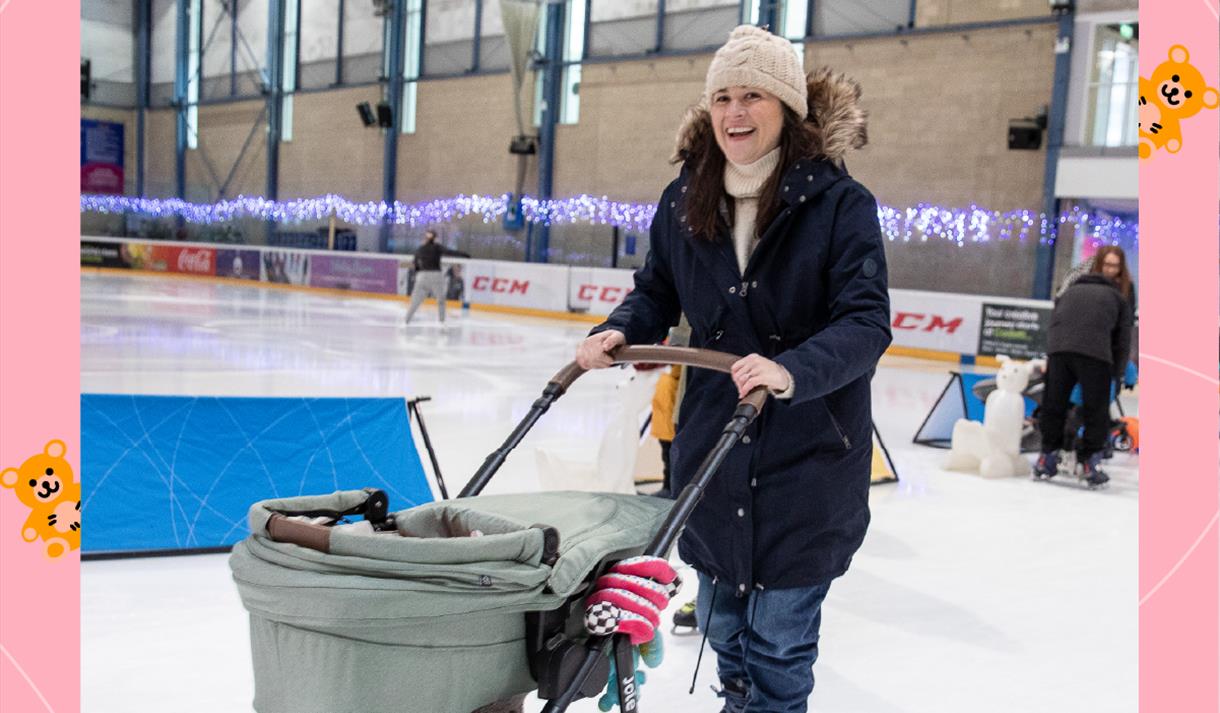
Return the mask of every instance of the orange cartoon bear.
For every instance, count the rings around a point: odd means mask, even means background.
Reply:
[[[51,440],[45,447],[43,453],[30,457],[18,468],[7,468],[0,472],[0,484],[15,491],[20,501],[32,509],[22,528],[22,538],[28,542],[45,541],[47,557],[55,558],[80,547],[80,485],[74,481],[71,466],[65,458],[66,446],[61,440]]]
[[[1141,159],[1150,158],[1156,149],[1163,148],[1173,154],[1182,148],[1181,120],[1194,116],[1203,109],[1216,109],[1220,102],[1220,93],[1216,88],[1208,87],[1200,71],[1189,63],[1189,52],[1184,46],[1176,45],[1169,50],[1169,59],[1154,70],[1150,79],[1139,78],[1139,104],[1138,108],[1139,154]]]

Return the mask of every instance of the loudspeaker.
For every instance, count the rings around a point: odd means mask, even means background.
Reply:
[[[1042,130],[1037,121],[1028,119],[1015,119],[1009,121],[1008,138],[1008,148],[1015,150],[1038,150],[1041,146]]]
[[[391,106],[388,102],[382,101],[377,106],[377,116],[379,125],[384,128],[393,128],[394,124],[393,119],[393,114]]]
[[[81,100],[89,100],[91,93],[91,59],[81,59]]]
[[[362,122],[365,127],[376,125],[377,119],[373,111],[369,102],[360,102],[356,107]]]
[[[522,135],[513,137],[509,148],[510,154],[519,155],[531,155],[536,153],[537,146],[535,137]]]

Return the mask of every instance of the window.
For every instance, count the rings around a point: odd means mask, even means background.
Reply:
[[[814,14],[812,25],[812,33],[817,36],[888,32],[907,27],[910,21],[911,5],[910,0],[819,0],[813,4]]]
[[[414,134],[416,127],[417,83],[420,72],[422,30],[423,0],[406,0],[405,47],[404,82],[401,117],[396,117],[400,124],[400,131],[405,134]]]
[[[431,0],[427,5],[424,57],[424,67],[428,75],[447,75],[463,73],[471,69],[472,64],[476,9],[476,0]]]
[[[189,29],[186,96],[187,106],[187,148],[198,149],[198,106],[200,98],[201,73],[202,11],[202,0],[190,0],[189,17]]]
[[[658,0],[636,0],[630,3],[619,0],[592,0],[589,14],[590,26],[588,42],[590,56],[613,56],[642,54],[655,48],[656,41],[656,22],[658,7]]]
[[[732,29],[740,23],[741,5],[738,0],[668,0],[665,7],[663,49],[668,50],[700,49],[719,46],[724,43]]]
[[[1086,125],[1086,144],[1093,146],[1133,146],[1138,144],[1138,126],[1132,119],[1137,113],[1138,91],[1138,23],[1130,23],[1098,25],[1094,37],[1092,63],[1090,71]]]
[[[283,94],[280,134],[280,140],[289,143],[292,139],[294,93],[297,89],[298,43],[300,24],[300,0],[286,0],[285,11],[282,56],[283,67],[282,72],[281,90]]]

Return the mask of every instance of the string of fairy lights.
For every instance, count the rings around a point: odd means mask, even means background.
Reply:
[[[657,209],[653,204],[625,202],[587,195],[558,199],[520,198],[519,205],[511,196],[463,195],[414,203],[355,202],[334,194],[281,201],[242,196],[213,203],[194,203],[175,198],[166,199],[86,194],[81,196],[81,212],[108,214],[133,214],[153,218],[179,217],[191,224],[215,224],[241,219],[254,219],[288,224],[329,220],[332,215],[343,224],[361,226],[389,224],[417,227],[446,224],[474,216],[489,224],[500,222],[509,210],[519,210],[524,222],[545,225],[585,224],[617,227],[629,233],[647,232]],[[1042,244],[1052,244],[1063,226],[1072,225],[1081,234],[1103,244],[1138,245],[1139,223],[1075,207],[1056,216],[1028,210],[992,211],[975,205],[959,208],[922,204],[906,208],[879,206],[878,216],[884,236],[891,242],[947,241],[960,247],[991,242],[1037,240]]]

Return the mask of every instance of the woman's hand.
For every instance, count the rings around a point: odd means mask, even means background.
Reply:
[[[764,386],[772,393],[781,393],[787,390],[791,385],[791,376],[784,367],[773,361],[755,353],[742,358],[733,364],[731,368],[731,376],[739,391],[739,398],[743,398],[747,393],[760,386]]]
[[[585,370],[597,369],[610,367],[613,363],[613,359],[609,354],[613,349],[626,343],[625,334],[616,330],[607,330],[588,337],[577,348],[575,359],[578,365]]]

